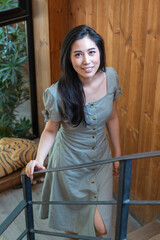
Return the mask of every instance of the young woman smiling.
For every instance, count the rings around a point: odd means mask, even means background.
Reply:
[[[37,156],[35,160],[31,160],[28,164],[26,170],[27,175],[32,178],[34,169],[43,169],[43,163],[50,150],[48,168],[59,167],[76,164],[88,163],[111,158],[111,152],[108,140],[106,136],[106,126],[107,126],[114,152],[114,157],[119,157],[121,153],[119,137],[119,125],[115,100],[119,97],[120,91],[117,74],[113,68],[106,68],[104,43],[102,37],[91,28],[85,25],[80,25],[69,31],[64,39],[61,50],[61,75],[58,81],[50,87],[45,90],[43,97],[45,108],[44,113],[46,124],[40,140]],[[46,174],[42,194],[42,201],[95,201],[112,200],[112,184],[113,174],[118,176],[119,163],[115,162],[113,168],[111,163],[90,168],[81,168],[77,170],[69,170]],[[61,230],[77,234],[102,237],[106,232],[110,238],[111,230],[111,225],[112,207],[108,205],[42,205],[40,209],[40,218],[48,218],[50,227],[54,229]]]

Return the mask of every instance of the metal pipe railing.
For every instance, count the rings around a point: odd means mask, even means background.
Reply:
[[[131,173],[132,171],[132,160],[154,157],[160,157],[160,151],[156,151],[154,152],[150,152],[133,154],[111,159],[103,160],[94,163],[90,163],[68,166],[63,167],[59,168],[52,168],[43,170],[35,171],[34,174],[35,175],[39,173],[54,172],[71,170],[88,167],[87,168],[114,162],[119,161],[120,163],[119,175],[118,184],[118,193],[117,200],[109,201],[56,201],[45,202],[39,201],[32,201],[31,181],[24,172],[22,175],[22,181],[23,185],[24,199],[4,221],[0,226],[0,236],[8,227],[20,213],[25,208],[26,229],[22,233],[16,240],[22,240],[27,234],[27,240],[35,240],[35,234],[49,235],[52,236],[74,238],[93,240],[112,240],[114,239],[93,237],[78,235],[51,232],[40,230],[34,229],[33,208],[33,204],[57,204],[80,205],[103,205],[107,204],[112,205],[117,205],[116,223],[115,234],[115,240],[127,240],[127,228],[129,209],[129,205],[160,205],[160,200],[155,201],[151,201],[143,200],[144,201],[136,200],[130,200]]]
[[[0,226],[0,235],[2,235],[2,234],[9,226],[16,218],[25,208],[27,206],[27,202],[23,200],[17,205],[17,206],[11,213],[3,222]]]

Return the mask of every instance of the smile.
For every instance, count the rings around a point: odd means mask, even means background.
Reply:
[[[88,68],[83,68],[84,71],[88,73],[92,71],[93,67],[86,67]]]

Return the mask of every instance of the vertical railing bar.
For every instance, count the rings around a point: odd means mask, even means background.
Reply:
[[[26,227],[28,230],[27,236],[27,240],[35,240],[35,235],[33,231],[34,229],[34,225],[33,212],[33,208],[32,204],[27,204],[30,202],[32,202],[32,194],[31,185],[31,181],[29,177],[26,176],[28,175],[23,174],[22,177],[23,190],[24,200],[26,201],[27,205],[25,211]]]
[[[118,188],[117,204],[116,219],[115,236],[115,240],[120,240],[121,230],[121,222],[122,214],[123,198],[123,191],[124,175],[125,163],[126,162],[122,161],[120,163],[119,171]]]
[[[124,200],[126,202],[128,201],[129,203],[130,199],[130,191],[131,183],[132,167],[132,160],[129,160],[125,161],[124,177],[123,188],[123,203],[122,207],[121,224],[121,232],[120,239],[122,240],[127,239],[127,234],[128,220],[129,210],[129,206],[128,204],[124,204]]]

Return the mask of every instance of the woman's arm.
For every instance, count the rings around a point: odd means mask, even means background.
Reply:
[[[114,100],[113,105],[113,107],[111,115],[108,120],[107,123],[107,127],[109,135],[109,137],[110,137],[114,152],[114,157],[120,157],[121,155],[120,138],[119,126],[119,122],[116,108],[116,104]],[[115,162],[114,165],[114,175],[118,176],[119,166],[119,162]]]
[[[40,138],[40,141],[38,147],[37,155],[35,160],[32,160],[27,164],[26,169],[26,173],[28,177],[33,178],[33,175],[34,169],[44,169],[44,168],[43,164],[46,157],[53,144],[57,133],[59,128],[59,122],[55,122],[51,120],[49,120],[46,124],[44,129]]]

